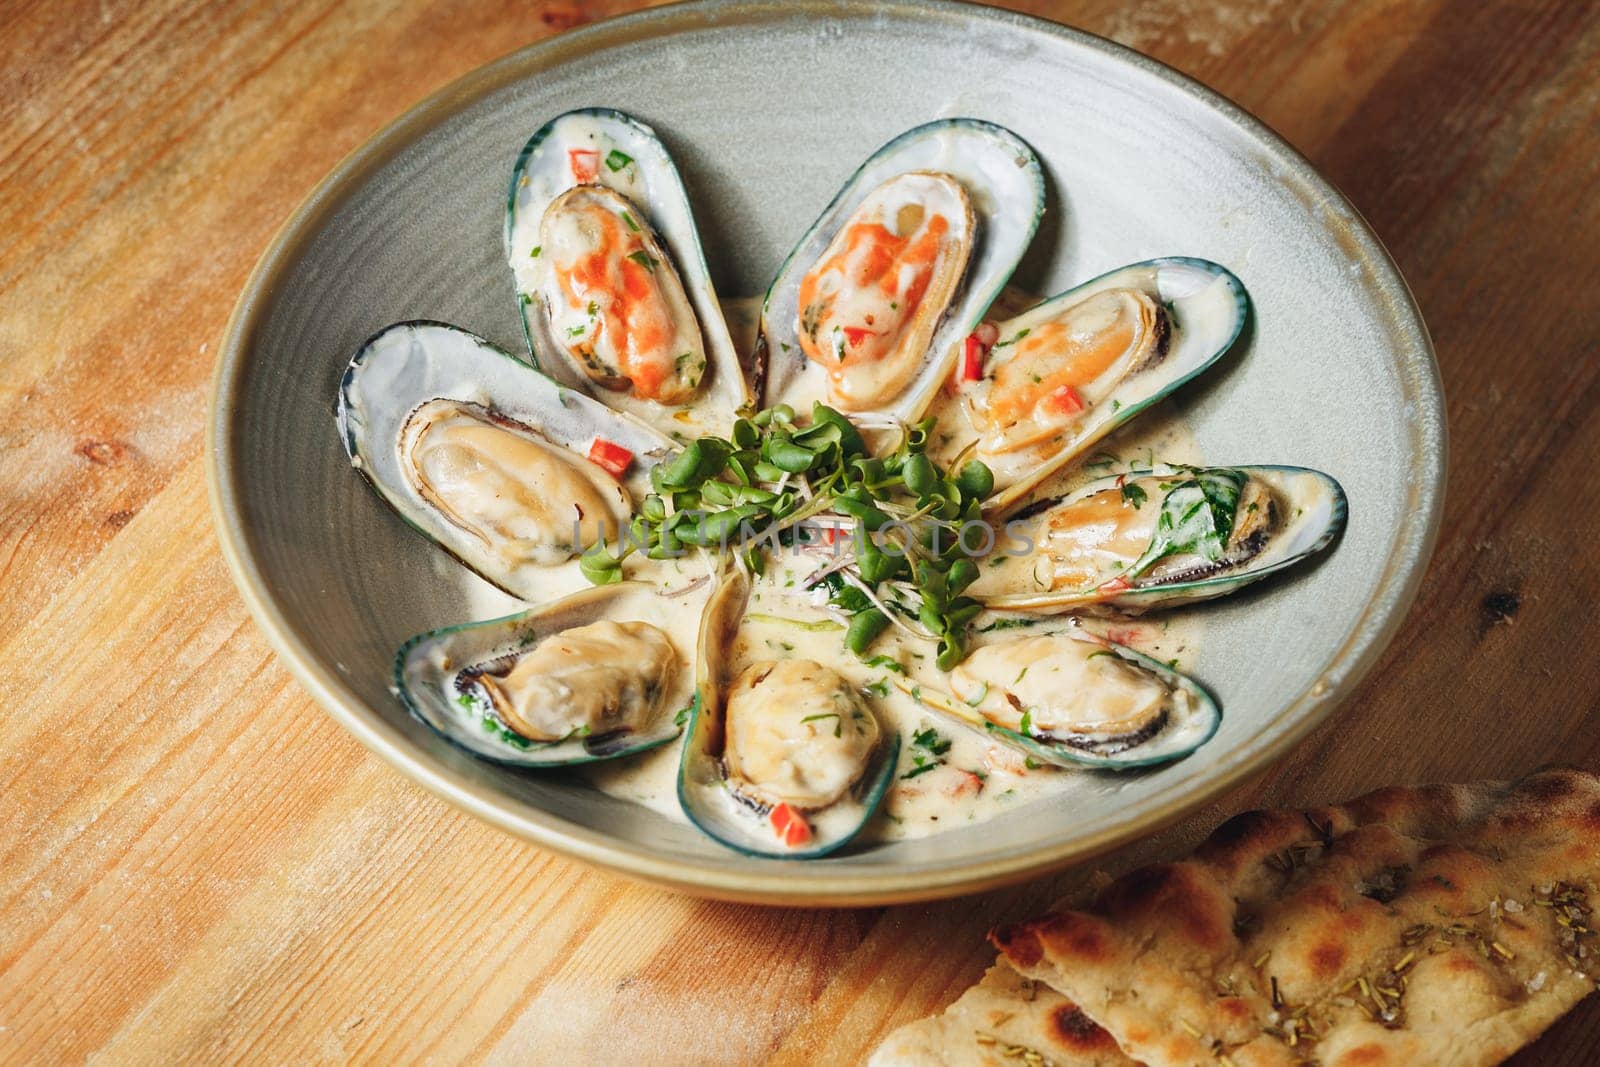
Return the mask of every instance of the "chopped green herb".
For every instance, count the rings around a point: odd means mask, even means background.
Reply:
[[[1124,503],[1131,506],[1136,510],[1140,509],[1148,497],[1147,492],[1142,487],[1135,483],[1130,482],[1123,485],[1121,489],[1121,496]]]
[[[482,727],[486,733],[490,733],[511,746],[526,751],[531,747],[533,742],[506,728],[494,717],[485,715],[482,720]]]
[[[905,667],[896,660],[885,654],[877,654],[863,661],[866,666],[883,669],[904,675],[906,671]]]
[[[624,211],[620,214],[625,223],[632,232],[640,232],[641,228],[629,212]]]
[[[979,628],[980,632],[998,631],[1016,628],[1030,627],[1036,625],[1039,620],[1019,617],[1008,617],[999,619],[989,625]]]
[[[531,249],[530,258],[538,258],[542,251],[542,246],[535,246]]]
[[[1232,532],[1234,516],[1246,477],[1242,471],[1221,468],[1195,470],[1190,478],[1175,486],[1162,501],[1155,534],[1145,552],[1128,568],[1127,573],[1136,576],[1142,574],[1160,560],[1174,554],[1193,553],[1211,561],[1220,560]]]
[[[940,734],[932,727],[925,727],[912,734],[912,747],[923,751],[912,753],[913,769],[902,775],[902,779],[912,778],[936,768],[944,763],[944,758],[951,748],[952,741]]]
[[[950,739],[943,736],[933,727],[926,727],[915,732],[912,738],[912,744],[916,747],[922,748],[935,756],[942,756],[949,751],[953,743]]]
[[[744,617],[749,621],[785,625],[809,632],[821,632],[840,631],[845,628],[843,624],[833,620],[802,620],[761,613],[749,613]]]
[[[613,172],[619,171],[633,162],[633,158],[619,150],[613,149],[608,154],[605,161],[608,168]]]
[[[831,718],[835,720],[834,735],[836,738],[842,736],[842,719],[839,713],[835,712],[831,713],[821,713],[805,716],[800,720],[802,724],[820,720],[825,720]]]
[[[625,257],[653,273],[657,265],[657,261],[643,250],[638,250]]]

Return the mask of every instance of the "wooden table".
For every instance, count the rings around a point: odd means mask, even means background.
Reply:
[[[245,614],[214,543],[199,457],[207,389],[224,320],[252,264],[287,213],[344,154],[428,92],[515,47],[636,4],[404,0],[362,4],[5,1],[0,7],[0,871],[0,1062],[69,1062],[102,1052],[115,1061],[490,1059],[518,1062],[855,1061],[892,1027],[948,1003],[992,959],[983,931],[1051,901],[1064,879],[928,906],[829,912],[737,907],[666,895],[546,854],[458,813],[369,756],[294,685]],[[1351,196],[1395,254],[1433,328],[1449,397],[1453,458],[1442,540],[1412,617],[1367,686],[1270,775],[1134,852],[1171,854],[1237,809],[1338,799],[1385,783],[1512,776],[1553,760],[1600,770],[1599,478],[1600,12],[1573,0],[1352,0],[1303,6],[1272,0],[1068,0],[1014,5],[1120,39],[1223,91],[1279,130]],[[1600,1041],[1600,998],[1591,998],[1517,1063],[1590,1064]]]

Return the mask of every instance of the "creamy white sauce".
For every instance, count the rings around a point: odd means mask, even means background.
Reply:
[[[915,838],[983,821],[1043,798],[1072,793],[1101,793],[1116,786],[1105,777],[1037,764],[974,728],[927,707],[893,684],[899,675],[883,667],[869,666],[843,648],[844,627],[828,614],[821,594],[802,590],[804,579],[830,558],[788,549],[769,560],[766,575],[754,583],[728,668],[730,677],[755,660],[803,656],[830,666],[860,690],[885,729],[901,735],[900,763],[884,805],[860,836],[865,842]],[[1094,448],[1085,464],[1058,472],[1040,486],[1039,493],[1063,494],[1089,480],[1161,462],[1201,465],[1203,459],[1176,406],[1165,401]],[[686,821],[677,801],[677,773],[681,744],[674,742],[639,755],[585,766],[574,771],[606,794],[642,805],[678,822]],[[1192,668],[1200,645],[1201,623],[1196,613],[1135,619],[1082,619],[1083,628],[1185,669]],[[934,665],[934,645],[891,627],[870,650],[904,665],[906,680],[948,691],[948,676]],[[624,564],[625,576],[669,584],[690,581],[708,572],[705,558],[691,555],[671,562],[631,558]],[[989,628],[997,619],[982,615],[973,627],[973,648],[1017,636],[1053,633],[1071,626],[1068,616],[1046,617],[1028,629]],[[727,301],[726,318],[742,353],[753,343],[760,298]],[[463,580],[481,617],[493,617],[518,608],[516,602],[467,574]],[[575,560],[548,570],[550,598],[587,587]],[[673,634],[695,633],[700,621],[693,608],[667,606],[656,622]],[[939,754],[913,742],[918,732],[932,729],[938,736]],[[947,396],[938,401],[941,422],[960,407]],[[918,773],[918,757],[935,768]]]

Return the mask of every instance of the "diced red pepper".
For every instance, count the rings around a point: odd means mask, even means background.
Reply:
[[[989,769],[1020,776],[1028,774],[1027,757],[1008,747],[1001,745],[991,745],[986,748],[983,762]]]
[[[964,381],[976,381],[982,379],[985,349],[978,335],[975,333],[965,338],[960,377]]]
[[[1101,584],[1098,588],[1100,592],[1107,594],[1115,594],[1126,590],[1132,588],[1132,584],[1121,576],[1116,576]]]
[[[627,470],[635,456],[630,450],[597,436],[592,444],[588,458],[614,476],[619,477]]]
[[[573,148],[568,150],[570,166],[573,176],[578,182],[590,182],[595,180],[598,174],[599,154],[596,149]]]
[[[1070,385],[1062,385],[1050,394],[1050,402],[1054,408],[1064,414],[1075,414],[1084,410],[1085,406],[1074,388]]]
[[[848,344],[852,347],[858,347],[866,338],[874,335],[874,331],[864,327],[843,327],[842,331]]]
[[[1107,632],[1106,639],[1114,644],[1126,646],[1131,646],[1142,637],[1140,631],[1130,628],[1125,629],[1114,629]]]
[[[769,821],[785,845],[795,847],[810,842],[812,835],[811,829],[803,814],[792,806],[785,803],[781,803],[773,807],[769,815]]]
[[[959,768],[954,768],[955,778],[947,788],[946,793],[953,798],[978,794],[983,789],[984,779],[975,772]]]

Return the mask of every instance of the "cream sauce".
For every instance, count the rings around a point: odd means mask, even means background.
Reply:
[[[859,839],[868,842],[916,838],[988,820],[1048,796],[1102,794],[1116,788],[1115,779],[1037,764],[978,730],[923,704],[893,684],[899,673],[863,662],[843,648],[844,627],[827,613],[821,594],[804,591],[803,580],[831,557],[787,549],[769,560],[766,575],[754,583],[728,666],[730,677],[757,660],[796,657],[811,658],[834,669],[860,692],[885,729],[901,735],[900,763],[885,802]],[[1203,459],[1175,404],[1162,403],[1093,449],[1083,464],[1056,473],[1039,486],[1039,493],[1062,494],[1092,479],[1164,462],[1200,465]],[[686,822],[677,801],[678,742],[636,756],[584,766],[573,771],[606,794],[639,804],[676,821]],[[1136,619],[1081,619],[1083,628],[1185,669],[1193,665],[1201,642],[1201,623],[1195,612]],[[934,665],[934,645],[891,626],[872,648],[872,657],[886,656],[906,669],[903,678],[948,692],[949,676]],[[628,560],[625,575],[670,585],[689,582],[709,572],[706,559],[691,555],[675,561]],[[1067,616],[1045,617],[1025,628],[1014,628],[997,616],[981,616],[973,626],[973,648],[1020,636],[1064,631],[1073,624]],[[753,343],[760,298],[727,301],[725,315],[742,353]],[[549,569],[551,597],[586,587],[575,561]],[[507,598],[466,574],[484,618],[506,613]],[[691,610],[679,608],[684,617],[659,622],[673,634],[696,632],[699,622]],[[937,404],[941,423],[960,409],[947,394]]]

